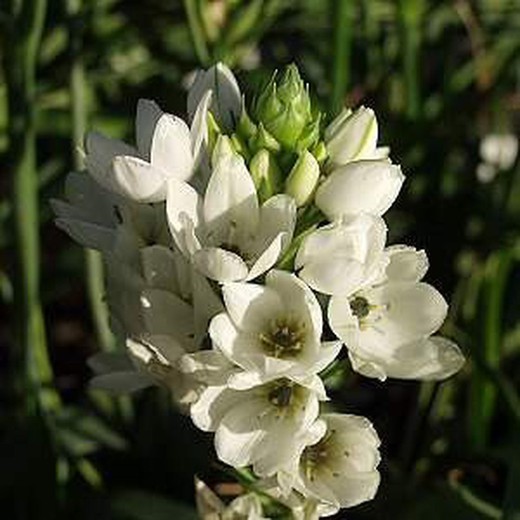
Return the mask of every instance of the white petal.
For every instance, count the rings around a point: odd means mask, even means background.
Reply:
[[[132,147],[119,140],[106,137],[96,132],[91,132],[87,134],[85,141],[86,155],[85,163],[89,172],[99,184],[109,190],[114,191],[114,181],[110,171],[113,159],[117,156],[138,156],[137,151]]]
[[[223,417],[229,410],[237,405],[243,398],[243,394],[228,389],[224,386],[210,386],[202,392],[198,400],[190,407],[190,414],[192,419],[196,426],[204,431],[215,431],[221,422]]]
[[[187,107],[190,120],[193,119],[196,109],[204,95],[209,90],[213,90],[213,97],[211,105],[211,110],[215,116],[219,124],[223,125],[226,131],[233,131],[240,118],[242,106],[240,90],[237,82],[233,74],[229,68],[222,63],[218,63],[206,71],[199,71],[191,88],[188,93]]]
[[[207,146],[208,136],[207,114],[212,98],[212,91],[208,91],[202,98],[196,110],[190,129],[191,146],[193,161],[193,170],[195,170],[199,165],[203,158],[203,154],[207,153],[206,146]]]
[[[185,355],[181,359],[179,365],[181,371],[191,376],[202,383],[209,386],[225,386],[229,378],[237,369],[219,350],[204,350]]]
[[[250,283],[226,283],[222,288],[223,296],[227,311],[234,324],[238,329],[255,333],[265,330],[266,324],[283,312],[285,305],[280,296],[273,288]]]
[[[166,210],[169,228],[175,242],[184,255],[189,257],[194,253],[194,249],[188,245],[193,242],[190,238],[196,231],[199,226],[199,216],[201,213],[201,200],[197,192],[188,184],[173,178],[170,178],[167,184],[167,189]]]
[[[353,314],[347,297],[336,296],[332,296],[329,302],[328,309],[328,318],[330,327],[336,336],[350,349],[354,349],[358,348],[359,342],[359,324],[358,320]]]
[[[166,196],[165,182],[161,172],[142,159],[129,156],[118,156],[112,161],[113,179],[113,184],[112,188],[118,193],[132,200],[139,202],[159,202],[165,200]]]
[[[315,198],[316,204],[331,221],[343,216],[364,213],[368,213],[380,216],[386,212],[395,200],[401,188],[404,178],[399,166],[393,165],[387,160],[373,161],[365,160],[351,163],[336,169],[332,173],[318,189]]]
[[[208,235],[208,240],[211,245],[219,246],[223,243],[238,246],[247,241],[247,237],[255,233],[258,225],[259,215],[258,201],[254,184],[252,178],[247,169],[242,158],[236,155],[228,156],[217,162],[208,184],[204,199],[204,218]]]
[[[281,194],[272,197],[263,204],[260,210],[260,220],[259,231],[264,234],[267,239],[272,238],[282,231],[286,233],[284,248],[288,246],[292,238],[295,227],[297,215],[297,209],[295,201],[287,195]]]
[[[136,143],[140,154],[145,160],[150,161],[150,153],[154,131],[158,121],[164,113],[154,101],[146,99],[139,99],[137,106],[136,121]]]
[[[90,369],[97,374],[103,374],[117,372],[122,372],[133,371],[134,367],[126,353],[116,352],[98,352],[89,358],[87,362]]]
[[[55,220],[55,225],[64,231],[77,242],[81,244],[85,247],[102,251],[108,251],[113,248],[115,241],[116,233],[114,229],[104,227],[79,220],[59,218]]]
[[[323,326],[323,321],[321,308],[317,299],[312,290],[301,280],[294,274],[279,270],[272,270],[266,277],[266,286],[276,291],[280,299],[284,303],[286,313],[293,314],[310,325],[311,329],[311,333],[317,343],[320,340]]]
[[[159,245],[155,245],[146,247],[140,249],[143,276],[147,284],[151,288],[162,289],[176,294],[180,294],[179,286],[176,267],[176,262],[174,254],[169,247]]]
[[[189,128],[183,120],[170,114],[163,114],[157,123],[154,131],[151,148],[150,161],[153,167],[161,171],[165,178],[174,177],[180,180],[186,180],[190,178],[192,174],[193,160],[191,150],[191,141]]]
[[[389,255],[390,261],[386,269],[386,274],[389,279],[393,281],[404,281],[417,282],[422,279],[428,270],[429,264],[425,250],[417,250],[413,247],[402,245],[395,245],[386,248],[385,252]]]
[[[364,352],[390,352],[395,346],[413,341],[431,334],[440,328],[446,316],[448,307],[446,302],[440,293],[430,285],[423,283],[393,282],[366,291],[366,297],[370,305],[379,307],[369,313],[366,326],[362,326],[359,334],[360,346]],[[370,325],[372,319],[374,324]]]
[[[102,390],[118,394],[121,393],[129,393],[137,391],[153,385],[155,384],[154,380],[145,373],[134,370],[135,371],[123,372],[117,372],[96,376],[89,383],[91,388],[98,390]]]
[[[390,358],[381,359],[377,358],[372,359],[358,358],[357,363],[356,371],[369,377],[376,377],[383,380],[385,376],[394,378],[425,380],[439,380],[446,379],[460,370],[465,362],[464,357],[455,343],[445,338],[435,336],[430,338],[423,339],[416,342],[401,345],[394,351],[394,355]]]
[[[275,236],[271,243],[267,247],[260,255],[252,265],[246,278],[247,281],[253,280],[266,272],[276,263],[279,258],[281,253],[284,248],[284,244],[287,243],[287,233],[282,232]]]
[[[382,219],[365,215],[361,215],[347,223],[338,223],[323,227],[312,233],[303,241],[296,256],[295,265],[297,269],[303,268],[298,275],[314,289],[325,294],[338,294],[349,295],[363,287],[380,281],[388,260],[383,254],[383,249],[386,238],[386,227]]]
[[[269,404],[266,400],[261,398],[257,399],[251,398],[247,400],[243,396],[240,405],[230,408],[223,418],[216,432],[215,439],[215,449],[220,460],[234,467],[245,467],[251,463],[254,450],[266,435],[266,431],[259,427],[260,420],[269,408]],[[242,392],[235,392],[240,395]]]
[[[153,335],[170,335],[178,341],[188,350],[192,350],[195,348],[194,341],[194,334],[193,311],[192,307],[182,300],[170,292],[158,289],[147,289],[142,292],[141,299],[142,310],[145,318],[148,332]]]
[[[198,271],[211,279],[222,283],[232,281],[241,280],[245,279],[248,273],[248,268],[244,261],[236,254],[217,247],[208,247],[197,250],[193,255],[193,262]]]

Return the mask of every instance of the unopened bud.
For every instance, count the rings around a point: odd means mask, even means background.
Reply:
[[[292,169],[285,183],[285,192],[294,198],[298,207],[302,206],[308,203],[312,196],[317,185],[320,174],[320,170],[319,165],[314,156],[309,152],[305,150],[300,155]]]
[[[325,133],[325,140],[329,157],[332,163],[336,165],[343,165],[349,162],[362,159],[370,159],[375,151],[377,144],[378,132],[377,121],[374,112],[369,108],[361,107],[353,113],[346,109],[330,124]]]
[[[282,191],[283,182],[280,170],[272,154],[267,149],[263,149],[255,154],[249,165],[250,172],[261,200],[263,201]]]

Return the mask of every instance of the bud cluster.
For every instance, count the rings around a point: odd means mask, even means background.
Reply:
[[[400,167],[390,162],[388,148],[378,146],[377,120],[372,109],[345,110],[325,128],[295,65],[272,78],[248,108],[235,78],[228,68],[220,64],[198,74],[188,94],[188,122],[162,111],[153,101],[141,100],[137,107],[135,147],[93,132],[86,139],[86,173],[72,173],[66,181],[66,200],[53,200],[57,225],[82,245],[101,251],[105,266],[107,297],[112,327],[121,344],[119,353],[96,355],[91,363],[97,374],[92,385],[114,391],[135,391],[155,383],[166,387],[199,429],[213,433],[217,458],[233,468],[248,471],[254,481],[251,491],[226,505],[201,482],[196,483],[200,513],[225,518],[241,517],[258,520],[269,518],[269,501],[290,511],[293,519],[314,520],[374,498],[379,484],[379,437],[369,419],[356,415],[325,412],[321,405],[327,398],[327,370],[343,354],[357,373],[383,381],[388,378],[442,380],[457,372],[465,360],[455,343],[436,334],[447,315],[447,303],[437,290],[423,280],[429,266],[426,253],[405,245],[387,245],[387,227],[383,217],[398,195],[404,179]]]

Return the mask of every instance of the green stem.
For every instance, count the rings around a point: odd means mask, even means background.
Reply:
[[[198,9],[196,0],[184,0],[184,4],[190,30],[197,57],[202,66],[208,66],[210,63],[210,55],[207,44]]]
[[[84,168],[81,146],[87,129],[87,84],[85,78],[85,70],[82,56],[83,40],[82,28],[79,23],[83,0],[67,0],[67,11],[69,18],[69,38],[71,54],[71,65],[69,82],[71,99],[72,119],[72,150],[74,162],[74,168],[78,171]],[[98,342],[103,350],[108,351],[114,349],[114,339],[109,327],[108,312],[104,299],[104,282],[103,265],[101,256],[97,251],[85,250],[85,266],[87,282],[87,289],[91,312]]]
[[[482,368],[482,365],[495,374],[499,369],[501,354],[502,332],[502,312],[506,285],[512,262],[511,250],[505,249],[492,255],[487,263],[485,277],[482,306],[483,316],[482,323],[483,329],[481,335],[483,339],[482,346],[478,354],[480,361],[478,368],[472,379],[470,390],[470,422],[469,429],[472,446],[476,450],[481,450],[486,446],[497,397],[498,388],[507,400],[507,387],[497,386],[496,381],[491,380]]]
[[[340,111],[344,104],[347,90],[350,80],[350,65],[351,59],[352,37],[353,7],[354,3],[349,0],[331,0],[330,5],[333,29],[332,68],[330,108],[331,115],[335,115]]]
[[[35,125],[36,99],[36,76],[37,55],[43,29],[47,4],[45,0],[12,1],[12,16],[13,24],[9,29],[9,52],[5,54],[8,91],[8,128],[11,147],[11,160],[13,175],[14,227],[16,242],[16,275],[15,306],[17,322],[17,348],[15,362],[24,374],[26,387],[36,391],[27,392],[25,398],[28,411],[34,411],[38,409],[52,410],[59,406],[59,397],[52,386],[53,374],[47,349],[44,321],[39,291],[40,276],[39,210],[36,156],[36,130]]]
[[[420,114],[421,103],[420,88],[420,58],[421,36],[421,27],[424,10],[424,0],[400,0],[399,4],[401,36],[403,52],[403,71],[406,94],[406,113],[409,118],[413,120],[418,118]]]

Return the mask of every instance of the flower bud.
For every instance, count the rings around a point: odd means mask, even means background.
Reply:
[[[374,112],[369,108],[361,107],[353,113],[349,109],[344,109],[340,115],[331,123],[325,132],[325,141],[330,160],[334,165],[344,165],[352,161],[363,159],[371,159],[376,149],[378,133],[377,121]]]
[[[265,200],[282,191],[283,181],[280,170],[272,154],[267,149],[263,149],[255,154],[250,163],[249,167],[251,175],[261,200]]]
[[[250,137],[249,144],[250,148],[254,151],[260,150],[264,148],[273,152],[278,152],[281,148],[280,144],[265,128],[262,123],[260,123],[257,131],[254,136]]]
[[[236,154],[233,144],[230,137],[223,135],[219,135],[213,150],[211,161],[213,167],[221,160],[225,158]]]
[[[310,199],[313,194],[318,182],[320,171],[319,164],[311,153],[305,150],[300,155],[293,167],[285,183],[285,192],[294,198],[298,207],[305,205]]]
[[[258,98],[255,107],[254,114],[257,120],[262,123],[267,131],[286,148],[294,150],[306,126],[313,122],[310,99],[307,87],[301,78],[296,65],[289,65],[278,82],[275,75]]]

